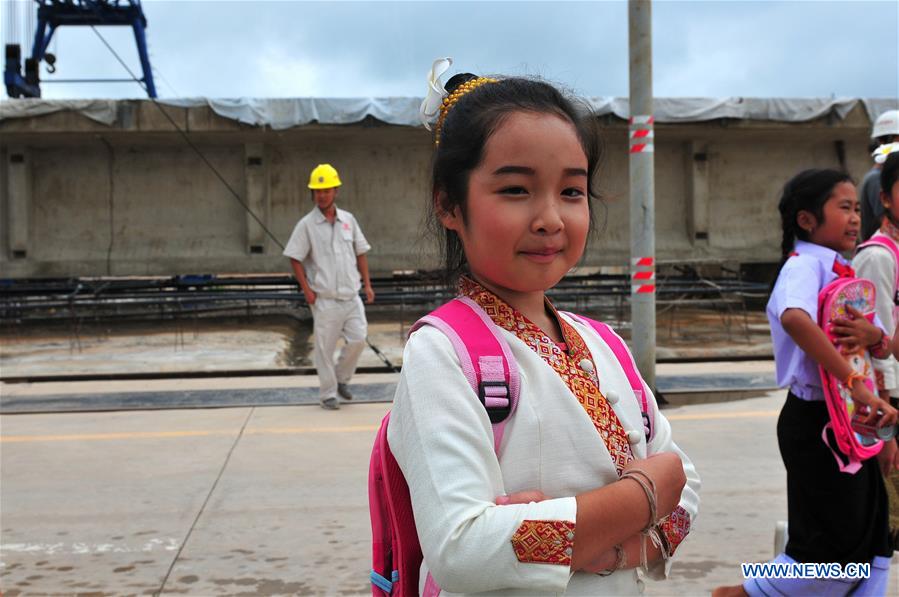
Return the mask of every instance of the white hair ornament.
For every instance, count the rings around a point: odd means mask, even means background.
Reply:
[[[899,142],[894,142],[879,146],[877,149],[872,152],[872,156],[877,164],[883,164],[891,153],[899,152]]]
[[[441,76],[449,69],[452,64],[452,58],[447,57],[435,60],[427,76],[428,84],[428,91],[420,107],[420,119],[426,129],[431,130],[430,124],[438,116],[443,100],[447,95],[446,91],[443,84],[440,80]]]

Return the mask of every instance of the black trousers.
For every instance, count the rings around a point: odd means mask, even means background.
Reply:
[[[789,521],[787,555],[802,563],[867,563],[875,556],[891,557],[888,534],[888,504],[883,480],[876,457],[867,460],[855,475],[840,472],[834,457],[821,438],[823,428],[830,419],[824,401],[805,401],[789,393],[778,420],[777,433],[780,452],[787,471],[788,515]]]

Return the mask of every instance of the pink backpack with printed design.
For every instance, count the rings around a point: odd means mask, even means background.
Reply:
[[[841,471],[854,475],[861,467],[861,463],[880,452],[884,443],[877,439],[856,433],[852,427],[852,419],[856,409],[850,389],[823,367],[819,365],[825,400],[831,420],[822,431],[822,439],[831,449]],[[865,384],[873,393],[877,392],[871,358],[865,347],[857,347],[853,352],[847,353],[837,343],[837,337],[833,332],[833,319],[847,316],[846,306],[850,305],[865,315],[869,321],[873,321],[875,304],[875,287],[870,281],[852,277],[840,277],[824,287],[818,296],[818,322],[830,341],[834,344],[856,372],[865,376]],[[832,430],[837,446],[843,457],[835,452],[827,437],[827,430]]]
[[[418,594],[420,568],[423,558],[416,530],[409,488],[387,442],[389,412],[383,420],[373,446],[369,474],[369,501],[372,529],[373,566],[370,576],[373,596],[407,597]],[[483,310],[471,299],[460,297],[447,303],[421,319],[412,327],[410,334],[425,324],[434,326],[450,339],[470,386],[486,410],[493,429],[495,453],[499,456],[505,424],[517,406],[520,389],[519,373],[509,347],[497,327]],[[625,344],[608,326],[588,318],[567,313],[571,317],[594,329],[614,353],[641,405],[647,443],[652,437],[654,416],[649,413],[648,391]],[[422,593],[428,597],[435,597],[441,591],[429,574]]]

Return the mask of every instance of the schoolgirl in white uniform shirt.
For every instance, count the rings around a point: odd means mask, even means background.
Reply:
[[[778,386],[790,388],[777,423],[778,446],[787,472],[788,538],[784,553],[776,555],[775,563],[870,563],[872,576],[864,581],[848,578],[748,578],[742,585],[716,588],[713,597],[787,595],[881,595],[885,594],[891,553],[887,540],[886,496],[878,459],[892,466],[896,455],[895,443],[889,442],[878,457],[867,460],[856,474],[841,472],[835,457],[838,449],[832,436],[827,445],[821,436],[829,419],[818,365],[851,386],[853,400],[870,408],[869,423],[881,425],[894,424],[898,413],[888,403],[871,393],[817,324],[819,290],[840,276],[852,276],[851,266],[839,253],[854,249],[860,227],[859,207],[854,185],[847,174],[831,170],[806,170],[786,183],[779,205],[783,228],[781,268],[766,308],[771,330]],[[841,320],[835,328],[843,344],[865,345],[875,357],[884,357],[889,351],[890,338],[876,317],[873,324],[862,317]]]
[[[673,442],[670,426],[653,403],[655,433],[647,445],[639,402],[613,353],[593,329],[558,313],[545,295],[582,257],[591,223],[590,197],[599,154],[593,119],[547,83],[517,78],[488,79],[462,73],[447,81],[448,98],[439,112],[433,173],[433,227],[442,238],[448,273],[461,274],[459,291],[482,307],[509,344],[521,377],[519,407],[508,421],[497,457],[488,415],[470,388],[450,341],[439,331],[426,325],[409,338],[388,431],[389,445],[409,485],[415,520],[424,558],[420,577],[422,589],[429,573],[445,595],[489,593],[493,595],[624,595],[641,593],[641,546],[645,545],[649,576],[665,578],[676,548],[689,532],[698,510],[699,478],[688,458]],[[659,547],[643,540],[646,529],[655,529]]]

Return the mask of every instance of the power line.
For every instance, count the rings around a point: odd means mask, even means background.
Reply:
[[[178,125],[155,98],[149,98],[180,135],[188,145],[209,168],[250,216],[258,223],[266,234],[283,250],[284,246],[265,224],[250,208],[241,197],[225,179],[198,147],[193,143],[186,133]],[[132,78],[146,90],[146,84],[140,79],[133,72],[95,27],[91,25],[92,29]]]
[[[284,246],[274,235],[254,212],[248,207],[244,201],[206,157],[194,144],[185,133],[162,107],[156,99],[151,97],[150,99],[185,141],[231,193],[247,213],[251,215],[269,237],[284,251]],[[137,81],[146,91],[146,85],[136,76],[94,26],[90,26],[101,40],[134,80]],[[394,372],[398,372],[399,368],[392,364],[390,360],[366,337],[366,342],[376,355]],[[164,580],[160,592],[164,587],[175,562],[180,554],[180,549]]]

